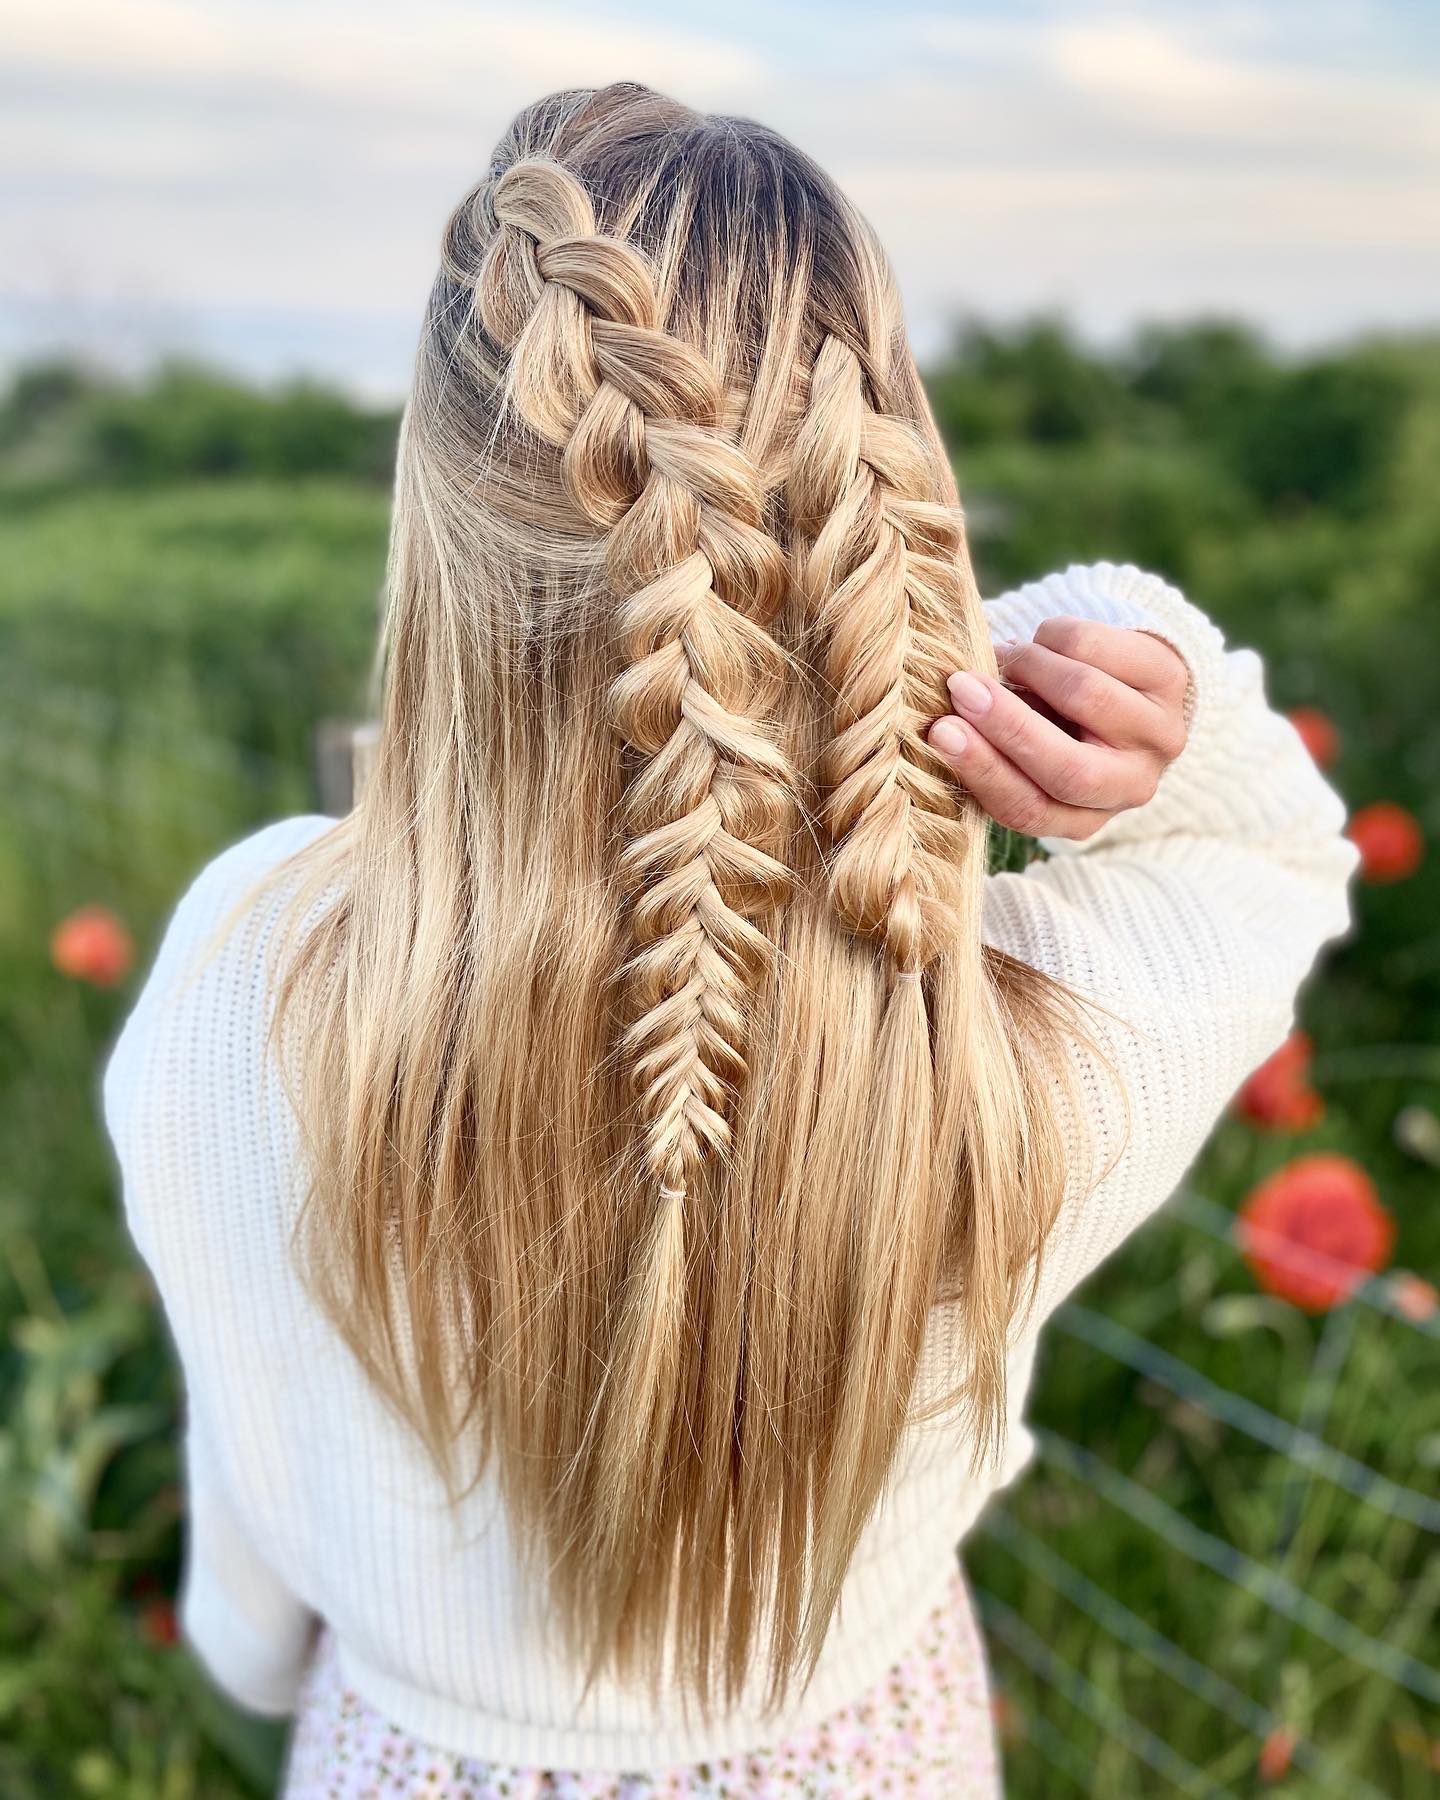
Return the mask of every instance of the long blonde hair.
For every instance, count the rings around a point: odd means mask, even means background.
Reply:
[[[953,483],[910,353],[891,273],[872,233],[820,170],[770,130],[694,112],[630,84],[554,95],[523,111],[447,227],[401,436],[383,639],[383,703],[373,766],[352,813],[311,847],[288,932],[275,1021],[308,1144],[313,1185],[301,1224],[308,1275],[375,1382],[419,1431],[454,1489],[464,1447],[492,1466],[570,1647],[590,1671],[657,1678],[667,1643],[702,1706],[733,1699],[763,1653],[772,1705],[814,1667],[856,1543],[919,1404],[922,1349],[933,1307],[954,1306],[964,1353],[926,1415],[951,1406],[978,1463],[1003,1429],[1007,1340],[1068,1179],[1055,1104],[1074,1010],[1059,989],[980,940],[987,822],[925,743],[952,669],[994,669]]]

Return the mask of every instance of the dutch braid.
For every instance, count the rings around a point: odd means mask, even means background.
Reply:
[[[733,1101],[747,1074],[752,994],[774,956],[765,925],[783,903],[792,881],[784,856],[794,804],[792,768],[767,723],[783,676],[784,656],[767,628],[787,592],[784,554],[764,529],[762,486],[748,458],[718,429],[723,397],[714,371],[699,351],[663,330],[652,272],[634,245],[597,232],[592,202],[581,184],[558,164],[531,159],[511,166],[492,188],[495,232],[479,273],[478,306],[485,332],[509,355],[508,398],[534,433],[563,449],[562,475],[569,498],[604,540],[607,579],[620,604],[616,628],[624,666],[610,689],[610,715],[634,762],[622,803],[621,879],[629,900],[632,952],[623,971],[630,1011],[621,1044],[636,1090],[646,1158],[666,1201],[683,1199],[703,1158],[730,1143]]]
[[[959,515],[933,498],[933,459],[912,429],[872,407],[868,392],[872,379],[857,351],[835,334],[824,338],[813,366],[808,407],[799,428],[787,488],[788,509],[802,542],[797,571],[833,711],[833,735],[819,770],[827,794],[823,817],[831,848],[830,893],[837,914],[853,931],[882,945],[894,977],[918,976],[951,935],[957,878],[971,830],[959,791],[924,740],[927,728],[945,707],[946,678],[959,664],[956,642]]]

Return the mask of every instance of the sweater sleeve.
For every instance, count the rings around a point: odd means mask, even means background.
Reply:
[[[1003,596],[986,609],[995,638],[1029,639],[1043,619],[1062,613],[1153,632],[1174,646],[1190,668],[1188,742],[1147,804],[1118,815],[1084,843],[1044,840],[1050,860],[989,878],[985,908],[986,940],[1058,980],[1099,1007],[1086,1012],[1101,1058],[1075,1047],[1082,1118],[1069,1120],[1072,1135],[1087,1140],[1093,1164],[1077,1153],[1076,1166],[1108,1172],[1089,1194],[1075,1193],[1063,1208],[1042,1264],[1032,1324],[1041,1321],[1173,1191],[1240,1082],[1282,1042],[1293,1021],[1297,992],[1322,946],[1349,927],[1348,885],[1358,854],[1342,833],[1345,808],[1318,772],[1291,723],[1266,702],[1262,663],[1252,650],[1227,649],[1216,625],[1164,580],[1129,566],[1098,565],[1068,569]]]
[[[184,1371],[186,1406],[184,1453],[187,1507],[179,1614],[185,1638],[221,1688],[242,1705],[262,1713],[281,1714],[292,1706],[316,1623],[313,1612],[280,1574],[276,1557],[253,1522],[234,1478],[238,1457],[263,1468],[267,1449],[244,1440],[236,1430],[237,1396],[246,1386],[247,1333],[265,1329],[261,1298],[240,1294],[233,1305],[221,1304],[203,1272],[216,1255],[220,1221],[238,1208],[270,1203],[247,1184],[261,1127],[249,1081],[209,1078],[230,1049],[248,1050],[263,1024],[231,957],[210,955],[214,931],[257,879],[331,822],[316,816],[280,821],[230,847],[205,867],[175,907],[144,985],[110,1053],[102,1078],[102,1114],[118,1160],[124,1213],[132,1239],[155,1281]],[[214,1182],[215,1161],[235,1171],[231,1190]]]
[[[188,1507],[186,1547],[178,1616],[185,1638],[219,1686],[244,1707],[273,1717],[292,1711],[319,1622],[309,1608],[294,1594],[257,1548],[226,1490],[222,1460],[201,1410],[193,1400],[184,1441]]]

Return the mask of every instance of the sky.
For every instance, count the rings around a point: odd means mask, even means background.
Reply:
[[[1263,4],[1035,0],[945,5],[641,1],[603,6],[519,0],[4,0],[0,5],[0,363],[68,348],[126,367],[179,351],[271,379],[306,371],[382,399],[403,393],[445,216],[486,165],[494,141],[518,107],[552,87],[639,78],[701,108],[751,116],[779,128],[828,168],[871,218],[893,257],[921,356],[939,349],[956,319],[1062,311],[1093,341],[1112,341],[1139,321],[1220,313],[1252,319],[1282,345],[1304,348],[1368,330],[1440,325],[1440,9],[1424,0],[1269,0]]]

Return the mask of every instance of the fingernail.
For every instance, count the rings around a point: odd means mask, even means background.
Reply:
[[[931,743],[936,750],[949,757],[955,758],[963,755],[968,746],[968,736],[958,721],[950,717],[943,717],[933,726],[929,735]]]
[[[971,716],[983,715],[991,708],[992,694],[982,681],[973,674],[961,672],[952,675],[949,680],[948,687],[951,698],[957,710]]]
[[[1017,639],[1009,639],[1000,641],[993,647],[997,662],[1002,665],[1014,652],[1018,647]]]

